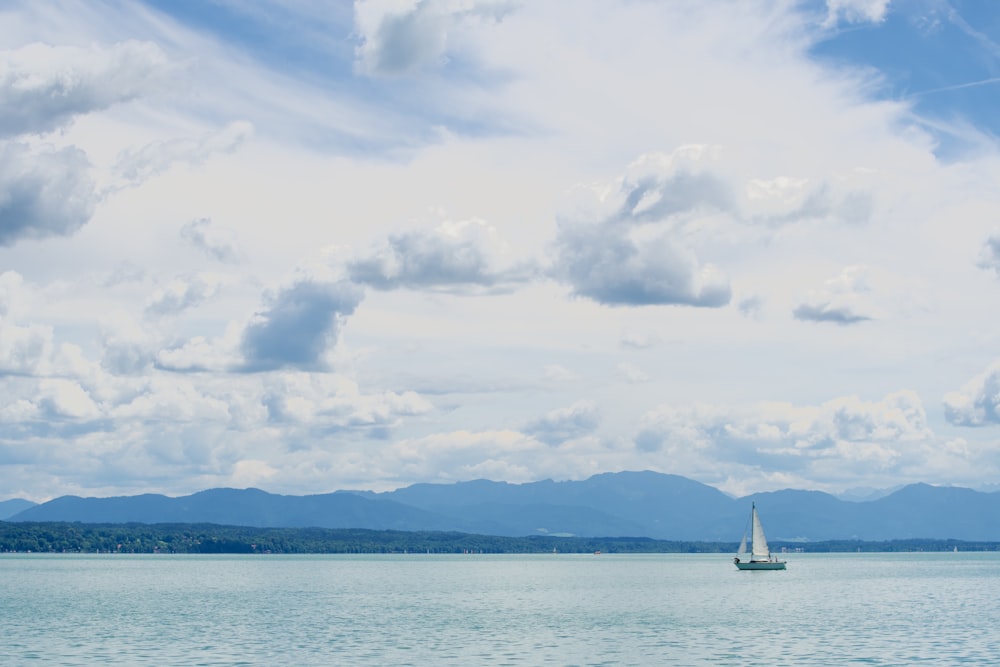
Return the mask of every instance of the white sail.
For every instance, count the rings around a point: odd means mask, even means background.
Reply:
[[[746,551],[747,547],[747,535],[745,531],[737,556],[733,559],[736,566],[739,570],[785,570],[785,561],[777,559],[771,555],[755,504],[753,504],[751,516],[750,545],[750,552],[749,557]]]
[[[756,560],[760,559],[767,560],[770,555],[769,549],[764,532],[757,513],[755,506],[753,506],[752,513],[752,533],[751,554],[752,560]]]

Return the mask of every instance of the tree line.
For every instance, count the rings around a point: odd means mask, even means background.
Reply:
[[[451,532],[302,528],[264,528],[202,524],[89,524],[69,522],[0,522],[0,553],[104,553],[185,554],[225,553],[234,554],[289,554],[486,553],[490,554],[567,553],[733,553],[737,543],[660,540],[624,537],[600,538],[539,536],[515,537],[482,535]],[[898,540],[875,542],[841,540],[813,543],[795,543],[771,542],[774,550],[818,552],[856,552],[963,551],[994,551],[1000,549],[999,542],[965,542],[954,540]]]

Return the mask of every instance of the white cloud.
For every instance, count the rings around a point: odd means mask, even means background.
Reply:
[[[29,315],[30,306],[43,298],[34,287],[25,284],[22,276],[13,270],[0,274],[0,376],[7,374],[42,376],[60,373],[77,373],[86,368],[86,363],[80,361],[80,351],[78,347],[67,343],[58,343],[51,325],[34,322],[23,322]]]
[[[9,424],[39,420],[40,415],[40,411],[37,404],[23,398],[19,398],[6,403],[0,410],[0,421]]]
[[[99,322],[100,335],[103,348],[102,367],[109,372],[120,375],[139,375],[151,368],[156,342],[153,334],[145,329],[126,312],[117,311],[104,315]]]
[[[874,206],[873,196],[867,187],[870,176],[862,170],[855,174],[836,175],[820,180],[780,176],[770,179],[751,178],[744,186],[744,198],[741,204],[748,220],[771,226],[806,223],[816,221],[832,224],[864,224],[870,222]]]
[[[240,351],[240,341],[243,328],[239,325],[234,323],[228,327],[224,335],[216,339],[209,339],[203,336],[195,336],[180,343],[167,345],[155,353],[155,364],[165,370],[179,372],[200,371],[226,372],[240,367],[243,361],[243,357]]]
[[[732,294],[727,277],[714,265],[701,263],[693,250],[681,242],[683,230],[704,211],[726,210],[732,205],[729,187],[707,168],[717,154],[711,147],[686,145],[669,154],[647,154],[630,164],[625,175],[614,184],[580,191],[590,194],[562,214],[554,246],[551,275],[569,285],[574,294],[608,305],[666,305],[671,304],[713,307],[726,306]]]
[[[210,220],[206,218],[200,218],[183,226],[180,233],[182,239],[199,249],[218,261],[226,263],[237,263],[241,255],[235,230],[221,228]]]
[[[523,426],[521,430],[525,433],[551,445],[559,444],[565,441],[575,439],[593,432],[600,422],[600,415],[596,404],[592,401],[579,401],[568,407],[554,410],[539,418],[530,421]]]
[[[51,419],[65,419],[83,420],[96,418],[101,415],[101,410],[86,391],[77,383],[69,380],[59,379],[47,379],[40,382],[37,404],[42,408],[45,417]]]
[[[144,424],[162,422],[195,422],[206,421],[224,424],[230,420],[226,401],[214,396],[207,395],[198,389],[192,381],[184,377],[176,377],[154,378],[146,381],[136,395],[125,402],[114,407],[110,414],[116,418],[126,420],[136,420]]]
[[[224,277],[211,274],[199,274],[193,276],[177,277],[164,286],[156,290],[147,301],[145,312],[147,316],[160,317],[176,315],[188,309],[197,307],[214,296],[226,281]]]
[[[233,471],[231,475],[232,485],[236,488],[259,488],[274,479],[279,474],[279,469],[268,464],[267,462],[258,460],[244,460],[235,462]]]
[[[891,11],[887,2],[833,2],[820,6],[769,2],[364,2],[333,9],[295,3],[215,7],[239,20],[197,24],[171,3],[11,3],[0,26],[0,101],[0,317],[1,487],[38,497],[67,493],[180,492],[227,484],[259,484],[290,493],[487,477],[512,481],[580,477],[609,470],[652,469],[685,474],[735,490],[984,481],[1000,469],[995,433],[983,427],[996,422],[991,370],[958,392],[967,368],[987,368],[1000,338],[989,304],[999,287],[983,270],[999,271],[994,228],[1000,218],[999,165],[992,143],[944,164],[913,107],[874,99],[885,91],[875,73],[815,59],[810,48],[851,25],[877,31]],[[295,27],[264,41],[248,41],[232,27],[267,25]],[[850,397],[895,387],[916,388],[877,400]],[[947,395],[924,413],[922,400]]]
[[[134,150],[129,149],[119,156],[114,168],[117,175],[133,187],[163,172],[178,163],[197,166],[203,164],[215,154],[234,153],[253,133],[253,125],[246,121],[234,121],[219,130],[213,130],[195,139],[181,138],[155,142]]]
[[[879,23],[885,20],[891,0],[826,0],[827,14],[825,25],[830,26],[842,21],[849,23]]]
[[[943,399],[946,416],[949,422],[961,426],[980,426],[1000,424],[1000,363],[994,363],[963,386],[960,390],[948,392]]]
[[[401,288],[438,290],[459,293],[474,291],[504,291],[533,277],[536,270],[530,262],[512,258],[508,245],[504,242],[496,228],[479,219],[447,221],[428,231],[416,229],[392,235],[369,255],[354,259],[346,265],[352,281],[378,289],[396,289]]]
[[[578,376],[570,370],[558,364],[549,364],[544,367],[544,377],[546,381],[559,383],[572,382],[578,379]]]
[[[443,65],[447,57],[459,55],[463,45],[463,32],[483,21],[490,22],[500,19],[513,5],[508,1],[490,1],[469,3],[458,0],[435,0],[430,2],[415,0],[358,0],[355,4],[356,28],[360,37],[360,44],[357,50],[357,62],[361,71],[371,76],[395,76],[413,73]]]
[[[934,438],[919,397],[913,391],[901,391],[888,395],[879,401],[864,401],[855,396],[836,398],[817,406],[794,406],[790,404],[774,403],[732,408],[702,404],[682,407],[666,406],[645,414],[635,440],[637,447],[644,451],[665,455],[682,467],[705,474],[714,459],[722,470],[740,466],[785,472],[801,478],[821,477],[844,484],[855,475],[869,473],[885,475],[898,474],[917,457],[923,456],[921,446]]]
[[[630,328],[625,328],[620,335],[620,345],[624,347],[638,350],[647,349],[654,347],[661,343],[660,337],[657,333],[650,331],[640,331]]]
[[[119,103],[126,102],[162,88],[165,84],[171,68],[162,50],[153,43],[128,40],[109,46],[92,45],[88,48],[37,43],[14,50],[5,51],[0,58],[0,137],[49,132],[67,123],[76,116],[102,110]]]
[[[501,431],[479,432],[460,431],[398,441],[387,447],[384,453],[384,462],[401,479],[425,479],[441,482],[481,478],[504,479],[517,482],[537,479],[539,472],[547,468],[540,464],[547,446],[516,431]]]
[[[750,318],[754,318],[759,315],[764,305],[763,300],[760,296],[754,295],[742,299],[737,303],[737,307],[741,314]]]
[[[43,325],[10,325],[5,322],[0,322],[0,358],[0,368],[3,372],[12,373],[23,373],[30,374],[38,371],[42,365],[52,355],[53,341],[53,333],[51,327]]]
[[[365,394],[354,381],[342,375],[324,374],[288,373],[266,379],[262,402],[267,407],[269,419],[273,422],[297,423],[320,432],[333,428],[340,429],[355,428],[368,429],[374,427],[384,429],[397,426],[399,418],[424,414],[432,410],[433,405],[415,392],[382,392],[378,394]]]
[[[732,294],[728,281],[719,269],[710,264],[702,265],[692,251],[676,245],[664,234],[638,240],[624,225],[612,223],[591,226],[565,224],[560,226],[552,275],[569,284],[574,294],[608,305],[686,305],[706,307],[718,307],[728,304]]]
[[[818,322],[828,322],[843,325],[849,325],[874,319],[874,310],[867,295],[870,290],[865,267],[850,266],[844,268],[840,274],[826,281],[821,289],[810,291],[794,309],[793,314],[797,319]]]
[[[256,313],[247,325],[243,335],[241,346],[247,370],[270,370],[287,367],[318,370],[324,368],[327,348],[335,342],[346,317],[350,315],[361,301],[362,296],[356,287],[346,282],[330,282],[302,278],[267,295],[263,310]]]
[[[623,362],[618,364],[616,368],[617,374],[627,382],[632,383],[641,383],[650,380],[650,376],[636,365],[627,362]]]
[[[983,242],[978,259],[977,265],[981,268],[994,271],[1000,278],[1000,232],[994,232]]]
[[[35,239],[73,234],[90,219],[97,201],[87,159],[83,152],[73,147],[58,149],[48,147],[34,150],[25,144],[14,142],[0,142],[0,246],[10,246],[23,239]]]

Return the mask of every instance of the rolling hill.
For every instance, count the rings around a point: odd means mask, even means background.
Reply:
[[[543,481],[521,484],[480,480],[450,484],[417,484],[389,492],[346,491],[299,496],[273,494],[257,489],[211,489],[180,498],[149,494],[107,498],[65,496],[23,509],[7,517],[6,521],[72,521],[86,523],[201,523],[261,527],[366,528],[380,530],[451,531],[509,536],[542,535],[572,535],[588,537],[647,537],[666,540],[737,542],[745,528],[751,502],[756,502],[771,541],[880,540],[920,538],[1000,541],[1000,493],[985,493],[963,488],[915,484],[866,502],[846,501],[818,491],[782,490],[735,499],[714,488],[683,477],[646,471],[599,474],[583,481]]]

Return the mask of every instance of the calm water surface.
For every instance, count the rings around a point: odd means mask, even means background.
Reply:
[[[1000,665],[1000,553],[937,554],[795,554],[785,572],[738,572],[727,555],[550,555],[246,556],[0,555],[0,665],[954,665]]]

